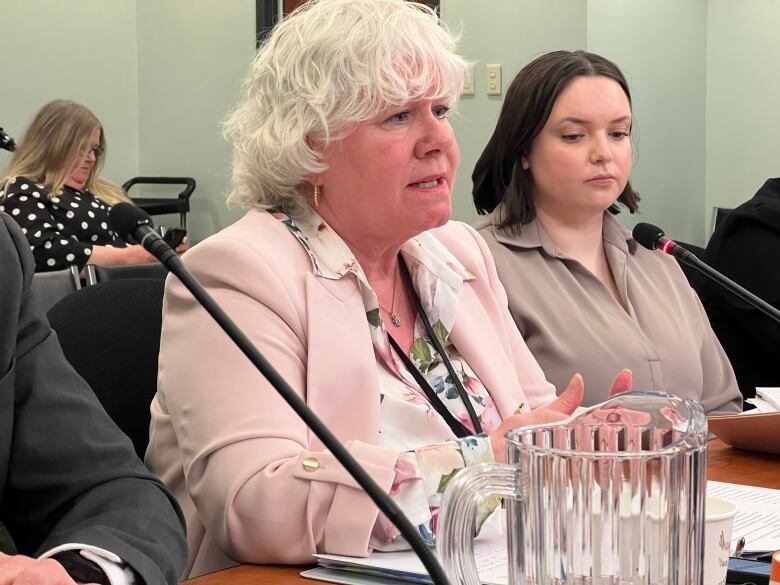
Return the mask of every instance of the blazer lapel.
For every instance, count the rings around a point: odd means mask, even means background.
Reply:
[[[489,392],[502,418],[510,417],[519,405],[525,401],[525,396],[519,382],[513,374],[516,369],[512,356],[508,356],[503,349],[506,344],[499,339],[494,328],[486,325],[492,321],[472,287],[464,285],[459,292],[455,323],[451,335],[452,343]]]
[[[379,423],[379,385],[376,362],[362,298],[354,276],[350,275],[337,280],[317,276],[307,272],[306,281],[308,325],[307,403],[342,442],[356,439],[371,444],[377,444]],[[311,449],[323,448],[320,441],[311,433]],[[349,377],[345,377],[346,370],[350,372]]]

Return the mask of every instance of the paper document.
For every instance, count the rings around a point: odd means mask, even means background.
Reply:
[[[745,399],[745,402],[755,407],[754,409],[744,411],[738,414],[743,415],[750,415],[768,413],[774,413],[778,411],[773,405],[760,397],[756,396],[757,397]]]
[[[745,550],[780,550],[780,490],[709,481],[707,485],[707,495],[714,496],[727,500],[735,504],[738,510],[734,520],[734,524],[732,532],[732,551],[737,540],[741,537],[745,537]]]
[[[375,552],[364,558],[336,555],[320,554],[316,555],[319,567],[332,570],[338,569],[354,576],[349,581],[331,581],[355,583],[354,573],[364,573],[387,580],[389,578],[398,580],[427,583],[431,582],[423,565],[414,552],[410,551],[401,552]],[[488,538],[477,540],[475,544],[475,558],[481,581],[487,585],[508,585],[508,574],[506,536],[502,534],[495,534]],[[312,570],[312,577],[324,578],[316,575],[316,570]],[[329,571],[331,577],[336,571]]]
[[[749,402],[753,403],[764,412],[775,412],[780,411],[780,388],[770,387],[756,387],[756,399],[748,399]]]
[[[320,566],[301,572],[301,576],[310,579],[344,585],[387,585],[390,583],[410,582],[425,583],[431,583],[431,580],[426,576],[421,577],[420,580],[400,579],[394,579],[384,575],[373,575],[362,572],[358,573],[350,573],[347,569],[341,568],[332,569],[321,566]]]

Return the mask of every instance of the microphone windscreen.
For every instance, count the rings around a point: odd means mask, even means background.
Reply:
[[[109,211],[109,220],[114,231],[125,240],[132,239],[138,224],[145,223],[151,226],[152,222],[151,218],[146,212],[135,205],[126,202],[122,202],[113,206]]]
[[[663,230],[657,226],[650,224],[640,222],[633,227],[632,235],[635,241],[644,247],[652,250],[656,249],[658,240],[665,235]]]

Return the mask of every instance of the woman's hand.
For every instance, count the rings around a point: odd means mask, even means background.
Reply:
[[[622,369],[617,375],[613,381],[609,394],[610,398],[618,394],[632,390],[633,380],[632,370],[628,369]]]
[[[510,430],[520,427],[548,423],[554,423],[571,416],[580,405],[584,395],[584,383],[581,374],[575,374],[562,394],[550,403],[529,412],[514,415],[505,419],[500,427],[490,435],[495,460],[503,463],[505,459],[504,444],[504,435]],[[609,397],[631,390],[633,381],[631,369],[624,369],[619,372],[613,381],[609,393]]]
[[[75,581],[69,576],[61,564],[53,559],[40,560],[22,555],[7,555],[0,552],[0,585],[25,585],[34,583],[41,585],[76,585]]]
[[[106,266],[151,263],[156,262],[156,259],[140,245],[130,245],[123,248],[95,245],[92,249],[92,253],[88,262],[95,265]]]
[[[134,245],[130,245],[124,248],[125,254],[125,264],[133,264],[156,263],[157,259],[142,246],[138,244]]]
[[[189,245],[188,244],[188,238],[189,237],[185,236],[184,237],[179,245],[175,248],[175,252],[179,255],[181,255],[188,250]]]
[[[515,428],[532,425],[557,422],[569,417],[581,403],[584,395],[584,383],[582,377],[579,373],[572,378],[564,392],[549,404],[524,413],[514,415],[506,418],[498,429],[489,435],[491,442],[495,461],[503,463],[505,459],[504,444],[504,435],[509,431]]]

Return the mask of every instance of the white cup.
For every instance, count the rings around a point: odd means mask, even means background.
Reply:
[[[703,585],[725,585],[726,581],[733,524],[737,509],[733,503],[723,499],[707,496],[706,501],[704,539],[704,554]]]

